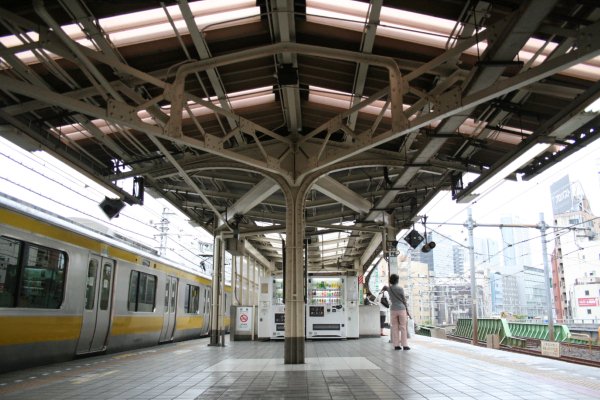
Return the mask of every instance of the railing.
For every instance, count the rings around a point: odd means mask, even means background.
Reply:
[[[515,347],[527,347],[527,339],[549,340],[549,332],[548,325],[538,323],[512,322],[499,318],[493,318],[491,319],[478,319],[478,331],[477,340],[480,342],[485,342],[488,334],[493,334],[498,335],[500,344]],[[571,333],[567,325],[558,324],[554,326],[554,341],[559,342],[585,344],[591,345],[593,340],[591,339],[590,335],[584,334]],[[458,319],[453,335],[469,339],[473,337],[472,319]]]
[[[569,325],[589,325],[592,327],[600,327],[600,319],[596,318],[588,318],[590,319],[582,318],[576,318],[574,319],[555,319],[552,321],[556,324]],[[523,319],[515,320],[515,322],[522,323],[531,324],[548,323],[547,318],[535,318],[531,319]]]

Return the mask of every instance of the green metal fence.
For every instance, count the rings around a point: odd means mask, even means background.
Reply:
[[[498,335],[500,344],[515,347],[525,347],[527,339],[532,339],[549,340],[549,330],[547,324],[508,322],[507,320],[499,318],[487,319],[477,319],[478,325],[478,332],[477,339],[482,342],[486,341],[488,334],[494,334]],[[472,319],[459,319],[453,334],[457,336],[471,339],[473,335]],[[554,325],[554,340],[558,342],[570,342],[575,343],[584,342],[574,338],[571,338],[571,334],[567,325]]]

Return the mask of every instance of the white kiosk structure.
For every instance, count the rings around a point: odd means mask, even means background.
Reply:
[[[258,323],[258,339],[283,339],[285,335],[285,306],[283,302],[283,278],[275,276],[261,278],[261,286],[259,298]]]

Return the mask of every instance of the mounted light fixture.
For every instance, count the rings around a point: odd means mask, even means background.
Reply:
[[[468,203],[480,195],[487,192],[497,186],[500,182],[533,159],[552,145],[553,141],[549,138],[544,138],[544,141],[537,139],[530,140],[525,144],[515,153],[509,153],[497,162],[486,172],[482,174],[468,185],[465,189],[457,193],[455,197],[458,203]]]

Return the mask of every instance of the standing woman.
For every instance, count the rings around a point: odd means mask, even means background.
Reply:
[[[407,317],[409,316],[403,289],[398,285],[399,277],[397,274],[391,274],[389,281],[390,284],[389,291],[391,303],[390,309],[391,329],[391,338],[395,350],[410,350],[407,338]]]

